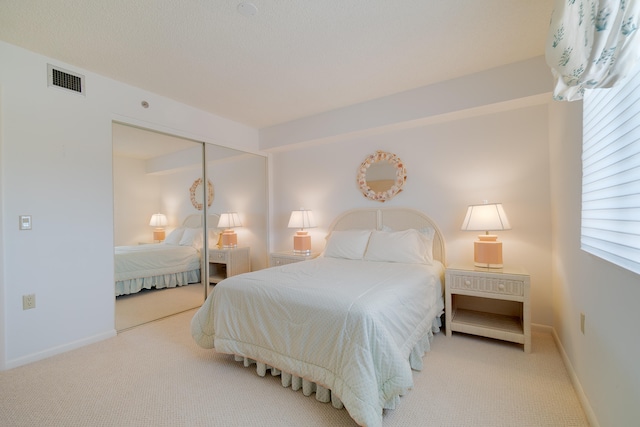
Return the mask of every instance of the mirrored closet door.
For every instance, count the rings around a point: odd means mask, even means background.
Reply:
[[[212,287],[227,275],[267,267],[267,161],[263,156],[177,137],[118,123],[113,123],[114,233],[116,316],[116,330],[120,331],[200,306]],[[234,231],[236,247],[223,247],[221,233],[225,231]],[[239,222],[231,225],[219,221],[233,213]],[[205,212],[209,231],[204,233]]]
[[[196,239],[202,234],[202,225],[198,222],[189,224],[189,233],[178,236],[188,216],[199,212],[180,205],[191,198],[189,191],[192,182],[202,178],[203,164],[203,144],[197,142],[123,124],[113,123],[114,249],[116,311],[115,316],[116,330],[121,331],[197,307],[202,304],[204,292],[201,277],[202,255]],[[204,191],[199,187],[196,197],[201,199]]]

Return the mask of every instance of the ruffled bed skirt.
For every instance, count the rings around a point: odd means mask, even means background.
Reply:
[[[235,360],[239,362],[243,362],[246,368],[254,364],[256,365],[256,371],[259,376],[264,377],[269,369],[272,376],[281,376],[281,383],[283,387],[290,387],[295,391],[302,389],[304,395],[308,397],[315,392],[317,400],[324,403],[331,401],[333,406],[337,409],[342,409],[344,406],[339,398],[328,389],[311,381],[302,378],[282,371],[278,369],[252,359],[235,355]]]
[[[290,387],[295,391],[302,389],[304,395],[308,397],[314,392],[318,401],[325,403],[331,402],[333,407],[341,410],[344,406],[340,398],[325,387],[309,380],[284,372],[279,369],[246,357],[235,355],[235,361],[244,363],[244,368],[256,364],[256,371],[259,376],[264,377],[269,370],[272,376],[281,376],[281,383],[283,387]],[[430,351],[430,345],[433,338],[434,334],[439,332],[442,325],[441,317],[437,316],[433,321],[431,330],[419,340],[419,341],[413,348],[409,356],[409,362],[412,369],[418,371],[422,370],[423,366],[423,357],[426,352]],[[394,409],[399,402],[401,396],[405,394],[407,390],[396,396],[385,402],[384,409]]]
[[[158,289],[167,288],[171,288],[200,282],[200,268],[194,270],[183,272],[156,276],[119,281],[115,281],[115,296],[126,295],[136,293],[144,289],[150,289],[154,288]]]

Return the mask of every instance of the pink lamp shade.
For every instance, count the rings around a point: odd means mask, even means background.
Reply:
[[[306,228],[314,228],[316,225],[312,212],[301,208],[302,209],[292,211],[287,228],[295,228],[299,229],[294,236],[294,253],[305,254],[311,254],[311,238],[306,231],[303,230]]]
[[[503,268],[502,243],[497,241],[497,235],[489,234],[489,231],[507,230],[511,229],[508,219],[501,203],[489,204],[487,203],[479,205],[471,205],[469,206],[464,220],[461,229],[467,231],[485,231],[485,235],[478,235],[478,240],[474,242],[474,265],[478,267],[491,268]]]
[[[218,224],[218,228],[223,228],[225,229],[222,234],[222,248],[233,248],[237,247],[237,235],[233,229],[234,228],[242,226],[237,212],[230,212],[228,213],[222,213],[219,220]]]

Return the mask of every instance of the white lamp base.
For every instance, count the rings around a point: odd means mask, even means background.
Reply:
[[[478,267],[487,268],[503,268],[502,249],[502,242],[497,242],[497,235],[479,235],[478,240],[474,242],[474,265]]]

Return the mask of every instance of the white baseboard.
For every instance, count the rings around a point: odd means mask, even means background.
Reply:
[[[116,336],[117,334],[116,330],[112,328],[112,330],[80,340],[56,347],[15,359],[7,361],[5,368],[7,370],[38,361],[88,345]]]
[[[556,332],[555,328],[541,325],[535,325],[546,329],[551,333],[567,370],[577,395],[579,399],[588,421],[591,427],[601,427],[594,412],[577,376],[569,358],[568,357]]]
[[[546,333],[552,335],[553,335],[554,329],[550,326],[539,324],[533,324],[532,322],[531,327],[532,332],[537,332]]]

